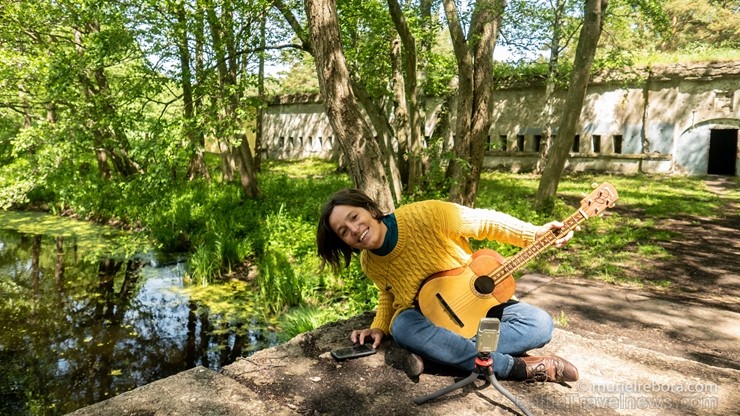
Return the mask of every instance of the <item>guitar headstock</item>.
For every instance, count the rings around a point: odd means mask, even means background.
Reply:
[[[602,215],[606,209],[614,207],[615,203],[618,198],[618,194],[614,186],[606,182],[605,182],[600,185],[596,186],[592,192],[581,200],[579,211],[587,217],[598,216]]]

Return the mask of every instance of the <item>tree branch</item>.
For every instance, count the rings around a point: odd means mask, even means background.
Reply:
[[[273,4],[280,12],[302,42],[302,49],[313,55],[313,48],[305,28],[300,24],[290,8],[285,3],[283,0],[273,0]]]

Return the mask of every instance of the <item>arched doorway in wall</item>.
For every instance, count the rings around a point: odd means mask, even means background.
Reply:
[[[673,150],[673,172],[691,175],[698,175],[715,174],[733,176],[740,176],[740,161],[738,155],[740,153],[739,142],[740,119],[721,118],[703,121],[695,124],[685,130],[679,135]]]
[[[723,175],[730,176],[736,176],[738,148],[738,128],[716,128],[710,130],[709,153],[707,170],[707,174]]]

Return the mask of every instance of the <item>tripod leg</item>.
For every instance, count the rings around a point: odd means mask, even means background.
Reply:
[[[503,395],[511,401],[527,416],[532,416],[532,413],[521,403],[506,389],[498,382],[494,375],[486,373],[484,375],[487,381],[491,384]]]
[[[441,396],[456,389],[460,388],[473,382],[477,379],[479,373],[474,370],[468,377],[453,384],[449,386],[443,388],[437,391],[421,397],[414,399],[414,401],[417,405],[420,404],[426,403],[426,402]]]

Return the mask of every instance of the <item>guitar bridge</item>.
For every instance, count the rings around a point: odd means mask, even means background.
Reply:
[[[444,299],[440,293],[436,293],[436,297],[442,306],[445,311],[454,322],[456,324],[461,328],[465,326],[465,325],[462,321],[455,313],[452,309]]]

